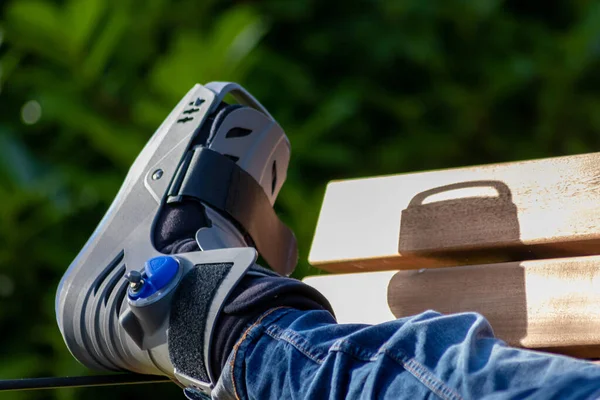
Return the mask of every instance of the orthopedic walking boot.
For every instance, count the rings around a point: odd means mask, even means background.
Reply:
[[[279,220],[272,207],[286,176],[290,153],[290,145],[282,129],[263,106],[237,84],[219,82],[192,87],[150,139],[131,167],[121,188],[106,214],[84,247],[66,271],[58,287],[55,304],[57,321],[66,344],[75,358],[88,367],[95,369],[166,375],[185,387],[209,394],[218,377],[211,369],[209,357],[216,336],[227,333],[215,332],[215,325],[225,302],[243,276],[275,274],[254,264],[259,253],[276,274],[289,275],[296,266],[297,250],[294,234]],[[226,104],[223,100],[228,93],[240,104]]]

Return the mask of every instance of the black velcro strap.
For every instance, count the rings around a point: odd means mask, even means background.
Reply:
[[[187,166],[187,170],[183,176],[179,173],[169,194],[175,198],[181,197],[194,198],[225,214],[238,223],[251,237],[258,251],[271,268],[282,275],[289,275],[295,268],[298,256],[296,239],[292,231],[282,223],[273,209],[263,189],[252,176],[240,167],[233,161],[217,152],[203,147],[196,147],[188,155],[184,161],[183,167]]]
[[[214,297],[221,284],[231,269],[232,264],[209,264],[196,266],[186,274],[174,295],[170,316],[168,343],[168,348],[171,361],[176,369],[188,376],[208,383],[212,383],[206,367],[206,361],[204,357],[204,348],[211,345],[204,342],[205,330],[213,328],[206,326],[209,310]]]

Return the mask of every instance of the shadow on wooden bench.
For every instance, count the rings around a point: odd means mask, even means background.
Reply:
[[[534,161],[336,182],[328,186],[310,256],[311,264],[333,272],[353,272],[349,274],[308,277],[304,281],[316,287],[330,299],[340,322],[378,323],[431,309],[445,313],[476,311],[487,317],[497,336],[512,345],[588,358],[600,358],[600,257],[588,256],[600,253],[600,154],[590,154]]]

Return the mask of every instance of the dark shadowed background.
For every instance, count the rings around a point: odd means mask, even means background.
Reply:
[[[585,0],[550,0],[540,3],[515,0],[363,1],[284,0],[254,1],[160,0],[0,0],[0,379],[89,373],[69,355],[54,321],[54,294],[59,278],[93,230],[110,203],[136,154],[182,95],[195,83],[229,79],[243,84],[270,110],[287,132],[292,144],[292,159],[286,183],[277,203],[278,214],[295,230],[301,250],[297,277],[313,273],[306,261],[325,188],[328,180],[590,152],[600,149],[600,2]],[[178,388],[170,384],[1,394],[2,399],[182,398]]]

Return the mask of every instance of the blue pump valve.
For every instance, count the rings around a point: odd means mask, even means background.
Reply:
[[[138,283],[137,291],[131,287],[128,291],[129,298],[133,300],[148,298],[155,293],[169,284],[176,275],[179,269],[179,263],[174,257],[168,256],[159,256],[151,259],[146,262],[141,276],[143,281]]]

